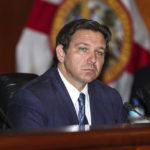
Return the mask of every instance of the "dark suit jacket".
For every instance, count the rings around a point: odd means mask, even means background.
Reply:
[[[57,127],[70,125],[74,125],[78,124],[78,119],[76,114],[75,109],[68,93],[59,75],[56,67],[47,71],[46,73],[32,81],[28,83],[19,90],[16,95],[14,99],[12,99],[9,105],[8,112],[8,116],[16,128],[27,128],[50,127]],[[92,125],[116,124],[127,122],[127,115],[123,108],[122,101],[118,93],[113,89],[104,84],[97,80],[93,82],[88,84],[89,93],[90,101],[91,117]]]

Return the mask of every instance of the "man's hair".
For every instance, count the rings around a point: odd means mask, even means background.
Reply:
[[[108,46],[110,39],[111,41],[111,33],[109,29],[106,25],[102,24],[100,24],[97,22],[93,20],[87,19],[78,19],[80,20],[75,20],[68,23],[64,25],[64,26],[59,32],[56,38],[56,48],[59,44],[63,45],[63,49],[65,53],[66,52],[69,46],[71,39],[71,38],[76,31],[81,29],[90,30],[97,32],[99,32],[103,34],[106,44],[106,49],[107,49],[109,45]],[[53,65],[55,65],[59,62],[58,61],[56,54],[56,50],[55,52]]]

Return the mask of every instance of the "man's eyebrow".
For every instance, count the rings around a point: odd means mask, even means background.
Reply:
[[[105,50],[107,49],[103,47],[99,47],[98,49],[106,51]]]
[[[75,46],[83,45],[87,46],[91,46],[87,43],[81,42],[77,43],[76,42]],[[102,46],[101,46],[96,49],[103,50],[104,50],[105,52],[106,48]]]
[[[89,44],[81,42],[77,43],[76,42],[75,46],[82,45],[89,46]]]

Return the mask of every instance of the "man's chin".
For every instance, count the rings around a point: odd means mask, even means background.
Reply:
[[[85,78],[83,79],[85,83],[89,83],[95,80],[97,78],[95,77],[91,77],[89,78]]]

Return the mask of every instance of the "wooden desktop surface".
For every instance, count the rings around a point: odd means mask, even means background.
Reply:
[[[83,149],[90,150],[150,150],[150,124],[144,124],[130,125],[122,124],[124,125],[116,126],[91,127],[88,127],[87,125],[86,129],[79,129],[78,126],[71,126],[63,128],[55,129],[51,129],[47,128],[43,129],[38,129],[16,130],[9,130],[0,132],[0,150],[35,150],[47,150],[51,149],[56,150],[54,149],[75,150],[79,150]]]

